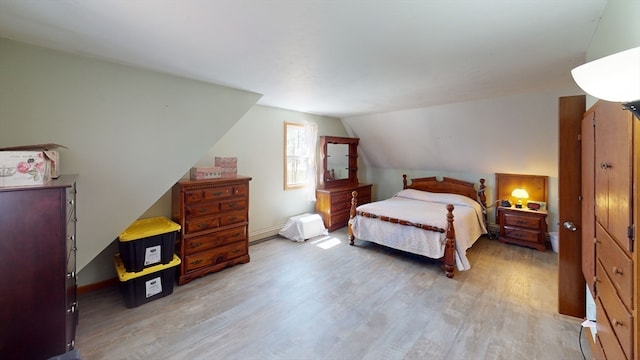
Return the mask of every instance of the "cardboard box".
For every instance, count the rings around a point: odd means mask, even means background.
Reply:
[[[214,160],[214,164],[216,167],[229,168],[236,168],[237,170],[237,158],[235,157],[215,157]]]
[[[50,169],[51,163],[42,151],[2,151],[0,154],[0,187],[16,186],[33,185],[37,185],[45,183],[50,180]]]
[[[222,168],[221,178],[233,178],[237,177],[237,168]]]
[[[67,148],[57,144],[39,144],[4,148],[0,148],[0,187],[35,185],[42,184],[59,177],[59,152],[53,149],[60,147]]]
[[[220,178],[222,177],[222,167],[192,167],[190,171],[190,180],[200,180]]]

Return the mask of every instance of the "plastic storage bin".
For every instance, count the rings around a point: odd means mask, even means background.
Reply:
[[[127,272],[137,272],[142,270],[147,267],[159,264],[167,264],[172,261],[177,233],[181,229],[180,225],[172,221],[165,217],[156,217],[152,218],[144,219],[135,222],[119,235],[119,250],[121,258]]]
[[[552,246],[552,248],[553,252],[558,253],[559,249],[559,236],[558,232],[549,232],[549,239]]]
[[[181,261],[178,256],[174,254],[172,260],[166,264],[161,264],[145,268],[139,272],[127,272],[119,254],[114,256],[114,262],[117,274],[120,281],[120,287],[125,304],[129,308],[133,308],[140,305],[171,294],[172,293],[175,280],[175,273],[176,267]]]

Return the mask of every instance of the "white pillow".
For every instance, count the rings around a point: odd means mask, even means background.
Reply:
[[[478,202],[464,195],[445,193],[437,193],[422,191],[414,189],[405,189],[395,194],[396,197],[400,197],[430,202],[435,202],[454,205],[471,207],[475,209],[477,213],[482,213],[482,207]]]

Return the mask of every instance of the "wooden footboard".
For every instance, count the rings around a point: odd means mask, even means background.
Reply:
[[[454,277],[455,261],[455,229],[453,224],[454,220],[453,211],[455,207],[451,204],[446,204],[447,214],[447,228],[445,229],[425,224],[421,224],[401,219],[393,218],[385,216],[378,216],[374,214],[356,210],[357,206],[357,192],[353,190],[350,211],[350,218],[348,224],[347,232],[350,245],[355,245],[355,240],[352,228],[352,222],[356,215],[377,219],[405,226],[413,226],[428,231],[432,231],[442,233],[446,233],[445,244],[445,251],[442,260],[445,273],[448,278]]]
[[[387,221],[401,225],[418,227],[428,231],[434,231],[446,234],[444,255],[442,259],[444,271],[447,277],[451,278],[454,276],[455,262],[456,240],[453,211],[455,207],[451,204],[447,204],[447,228],[444,229],[424,224],[417,224],[405,220],[379,216],[357,211],[357,192],[353,191],[352,194],[350,213],[347,232],[350,245],[354,245],[355,241],[352,228],[352,223],[357,215],[376,218],[383,221]],[[413,189],[432,192],[445,193],[453,193],[463,195],[477,201],[481,204],[483,210],[485,225],[486,223],[486,212],[485,179],[480,179],[480,184],[477,191],[473,183],[444,177],[441,181],[434,177],[411,179],[411,185],[407,185],[407,176],[403,174],[403,189]]]

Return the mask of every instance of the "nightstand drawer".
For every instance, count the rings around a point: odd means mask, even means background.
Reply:
[[[540,231],[531,230],[520,228],[508,226],[504,226],[504,236],[514,239],[536,243],[539,241],[540,235]]]
[[[505,226],[510,226],[527,228],[534,229],[539,229],[540,227],[541,218],[535,217],[530,217],[526,216],[509,214],[504,214]]]
[[[544,239],[547,229],[546,219],[547,215],[546,211],[533,211],[526,209],[503,207],[497,207],[500,228],[499,241],[509,243],[530,247],[543,251],[547,248]]]

